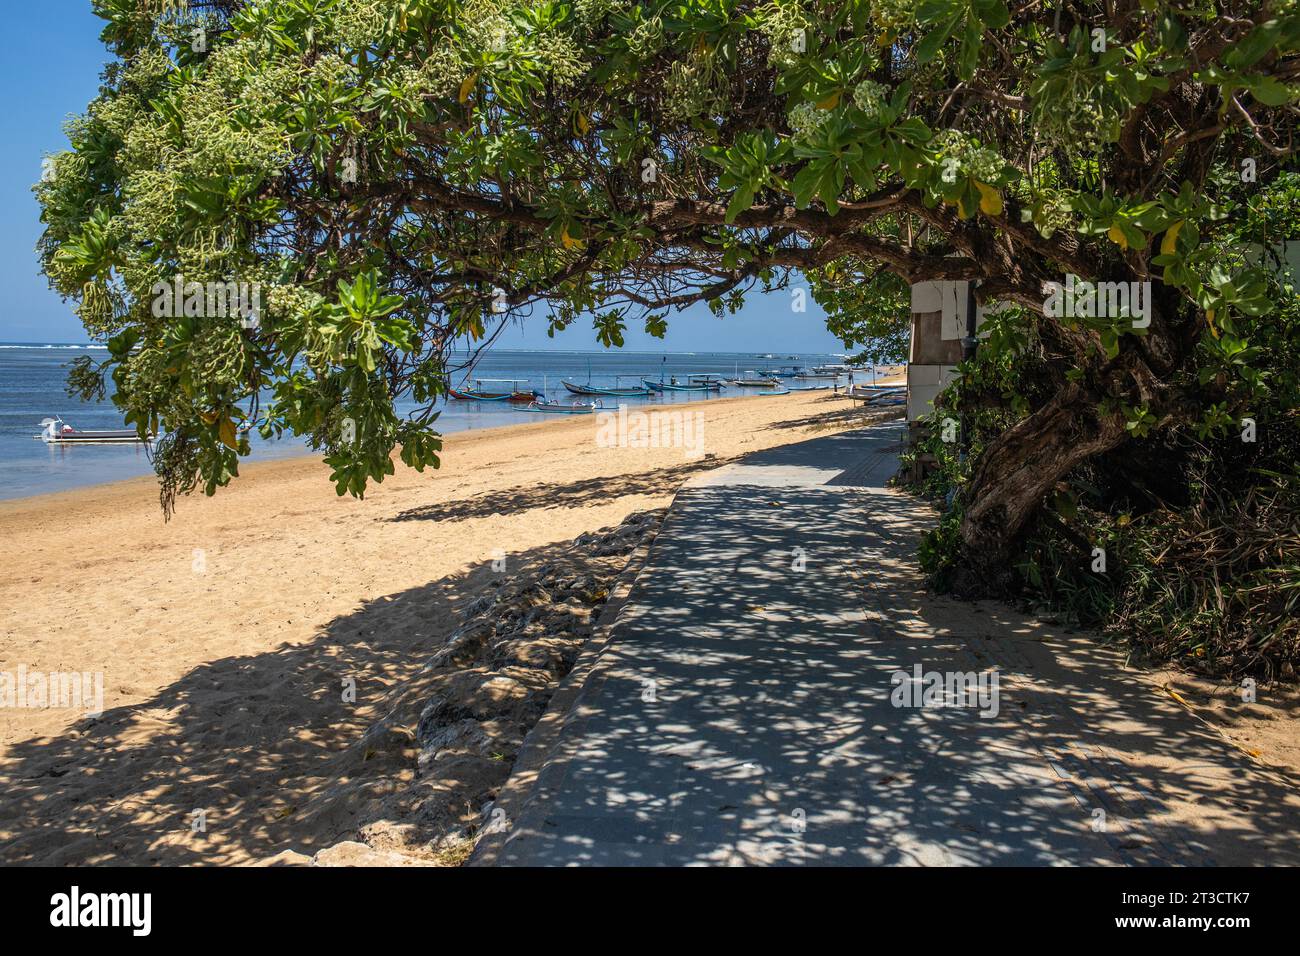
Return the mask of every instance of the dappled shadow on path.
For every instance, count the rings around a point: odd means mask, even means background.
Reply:
[[[699,480],[679,495],[598,666],[568,716],[560,742],[507,838],[499,860],[508,864],[972,864],[977,865],[1300,864],[1300,782],[1294,774],[1264,770],[1129,670],[1118,655],[1087,636],[1051,628],[998,605],[961,603],[927,594],[913,557],[919,534],[933,523],[929,508],[884,488],[899,430],[886,427],[773,449]],[[997,706],[895,707],[893,692],[917,665],[923,673],[997,675]]]

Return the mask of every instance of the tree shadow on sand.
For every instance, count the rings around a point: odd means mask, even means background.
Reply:
[[[889,420],[902,418],[903,411],[896,407],[874,408],[846,398],[841,394],[828,393],[814,404],[815,412],[804,417],[774,422],[765,426],[763,430],[779,430],[810,429],[815,430],[866,427]]]
[[[143,702],[109,709],[99,719],[78,719],[61,735],[14,743],[0,767],[0,861],[9,864],[223,864],[265,859],[287,848],[307,853],[353,837],[364,812],[413,772],[414,756],[404,740],[367,733],[382,719],[401,707],[417,715],[422,702],[422,668],[461,618],[461,611],[494,575],[489,564],[369,602],[355,612],[333,619],[313,640],[251,656],[229,657],[200,665]],[[506,556],[511,573],[526,575],[567,547],[559,544]],[[356,681],[355,703],[344,702],[344,679]],[[206,832],[194,832],[194,811],[204,811]]]
[[[636,474],[589,478],[570,482],[553,482],[489,493],[407,509],[386,520],[393,521],[439,521],[486,517],[502,514],[513,514],[540,508],[579,508],[627,496],[654,496],[671,494],[687,479],[698,473],[716,468],[736,459],[708,456],[698,461]]]

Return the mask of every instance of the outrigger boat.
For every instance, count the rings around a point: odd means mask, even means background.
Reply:
[[[757,371],[757,375],[772,378],[793,378],[800,372],[801,366],[784,366],[773,369],[761,369]]]
[[[542,397],[541,392],[523,387],[528,385],[527,380],[509,379],[475,379],[475,388],[448,389],[448,393],[451,397],[461,400],[490,401],[507,401],[517,403],[530,403]],[[491,389],[483,386],[509,384],[510,390]]]
[[[43,419],[40,423],[43,431],[34,437],[53,444],[127,444],[152,442],[155,437],[151,434],[142,440],[135,429],[92,430],[78,430],[67,424],[59,417]]]
[[[739,377],[729,381],[730,385],[746,388],[753,388],[774,389],[780,386],[780,382],[773,378],[762,377],[761,373],[747,371],[744,377]]]
[[[699,392],[722,391],[726,386],[721,376],[709,374],[690,375],[685,384],[678,382],[675,376],[668,382],[655,382],[643,379],[643,383],[647,388],[660,392]]]
[[[906,384],[892,384],[884,385],[858,384],[846,390],[846,394],[854,396],[864,396],[869,397],[884,393],[904,393],[906,389]]]
[[[607,387],[594,386],[589,383],[584,384],[571,382],[567,380],[562,380],[562,385],[569,391],[575,394],[584,395],[619,397],[643,397],[651,394],[651,390],[645,387],[625,386],[621,384],[623,376],[617,376],[614,387]]]
[[[594,412],[597,408],[602,407],[599,403],[578,403],[566,404],[546,399],[540,398],[521,410],[526,412],[549,413],[578,414],[586,414]]]
[[[905,405],[907,401],[905,390],[896,392],[883,392],[873,396],[861,397],[863,396],[855,396],[855,398],[860,398],[865,405],[869,405],[874,407],[887,406]]]
[[[906,386],[856,386],[844,393],[850,398],[871,405],[887,405],[906,404]]]

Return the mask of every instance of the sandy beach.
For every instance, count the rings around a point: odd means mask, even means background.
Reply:
[[[33,864],[210,864],[301,863],[329,854],[332,864],[458,863],[464,855],[429,848],[428,832],[462,832],[510,771],[518,745],[562,677],[633,546],[644,543],[683,480],[743,455],[891,417],[894,409],[866,409],[825,391],[776,397],[724,399],[667,408],[703,423],[696,455],[681,447],[613,447],[594,418],[563,418],[449,436],[442,468],[422,475],[402,469],[360,501],[336,496],[321,462],[311,457],[248,465],[242,478],[213,498],[185,498],[172,522],[164,524],[152,480],[144,478],[0,504],[8,572],[0,584],[0,674],[103,673],[103,714],[36,706],[0,707],[0,862]],[[1151,694],[1172,696],[1258,762],[1296,771],[1297,694],[1275,687],[1248,709],[1230,704],[1238,690],[1174,672],[1151,673]],[[439,695],[460,698],[446,732],[471,735],[478,753],[426,773],[410,743]],[[525,699],[496,694],[506,674],[543,681]],[[542,584],[554,593],[545,615],[514,613]],[[515,621],[488,646],[481,637],[493,614]],[[501,647],[526,667],[502,665]]]
[[[503,558],[512,571],[545,559],[549,549],[586,532],[617,525],[634,512],[663,507],[686,477],[742,454],[855,425],[877,415],[825,391],[776,397],[723,399],[667,409],[702,414],[702,444],[696,457],[681,448],[601,447],[597,422],[585,416],[448,436],[442,469],[418,474],[403,468],[360,501],[336,497],[325,466],[312,456],[246,466],[243,476],[213,498],[185,498],[171,522],[164,524],[151,478],[0,503],[0,525],[8,566],[0,591],[0,672],[103,672],[105,716],[89,722],[75,709],[0,708],[0,859],[29,862],[248,863],[283,850],[267,829],[325,783],[322,759],[345,748],[375,720],[385,692],[418,671]],[[189,823],[195,807],[221,806],[226,819],[195,850]],[[341,719],[336,702],[344,679],[355,680],[357,703]]]

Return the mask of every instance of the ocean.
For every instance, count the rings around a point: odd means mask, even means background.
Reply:
[[[66,366],[79,355],[107,356],[107,351],[91,345],[0,344],[0,499],[29,496],[153,473],[147,449],[143,444],[123,445],[63,446],[36,440],[42,418],[57,416],[77,429],[123,428],[121,414],[111,402],[85,403],[66,395]],[[787,365],[807,366],[843,362],[843,355],[820,353],[789,354],[729,353],[655,353],[608,350],[593,351],[493,350],[483,355],[468,378],[528,380],[528,387],[564,401],[593,399],[570,395],[560,382],[564,379],[601,386],[636,383],[638,379],[713,373],[729,376],[760,368]],[[550,419],[503,402],[470,402],[447,399],[436,425],[444,433]],[[265,440],[253,433],[251,461],[312,453],[299,439]],[[718,396],[714,393],[665,393],[646,398],[605,398],[604,406],[675,403]],[[722,395],[755,394],[751,391],[732,389]],[[415,403],[399,404],[399,411],[411,411]]]

